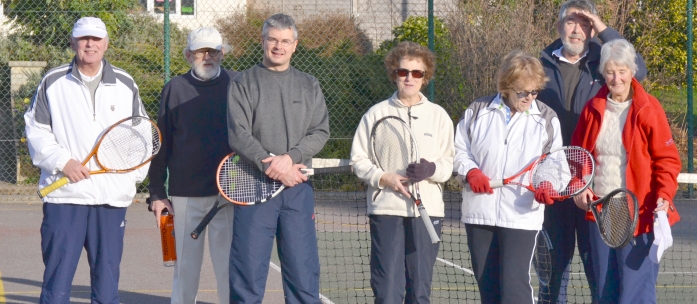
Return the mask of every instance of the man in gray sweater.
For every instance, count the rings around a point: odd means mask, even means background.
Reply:
[[[230,85],[228,99],[228,134],[230,147],[247,161],[255,165],[269,177],[280,181],[287,187],[280,194],[265,203],[251,206],[235,206],[233,237],[230,259],[230,303],[262,303],[273,241],[277,237],[278,254],[283,270],[283,284],[286,303],[321,303],[319,296],[319,262],[314,217],[314,197],[312,187],[300,170],[310,164],[313,156],[321,150],[329,137],[328,113],[323,94],[316,78],[290,66],[290,60],[298,45],[296,24],[289,15],[277,14],[266,19],[262,29],[264,55],[262,63],[251,68],[236,77]]]

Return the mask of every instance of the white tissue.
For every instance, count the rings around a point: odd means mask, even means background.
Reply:
[[[655,214],[654,220],[654,241],[651,247],[649,256],[652,261],[657,264],[659,263],[664,251],[671,247],[673,243],[671,228],[667,219],[667,215],[665,211],[660,211]]]

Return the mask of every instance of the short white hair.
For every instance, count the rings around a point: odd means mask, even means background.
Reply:
[[[635,47],[625,39],[616,39],[603,44],[601,51],[601,56],[598,68],[599,72],[603,73],[605,67],[608,62],[612,62],[618,65],[628,67],[633,75],[637,72],[636,55]]]

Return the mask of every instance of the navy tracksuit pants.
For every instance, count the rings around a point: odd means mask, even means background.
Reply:
[[[233,230],[233,239],[230,256],[230,303],[261,303],[263,299],[274,237],[276,238],[278,254],[281,264],[284,294],[286,303],[321,303],[319,296],[319,281],[320,269],[314,215],[314,195],[310,181],[284,190],[276,197],[264,203],[250,206],[235,206]]]
[[[590,222],[591,253],[593,257],[594,273],[598,288],[598,303],[617,303],[622,304],[657,303],[656,286],[659,269],[659,264],[653,263],[649,257],[650,248],[654,240],[653,232],[646,233],[636,236],[633,241],[621,248],[613,249],[603,242],[598,229],[595,223]]]
[[[41,243],[43,260],[45,268],[40,299],[40,303],[53,304],[69,303],[72,283],[83,247],[87,250],[87,258],[90,266],[91,288],[91,303],[119,303],[118,287],[119,277],[119,266],[122,258],[125,224],[126,208],[119,208],[106,205],[84,205],[44,203],[43,208],[44,215],[41,227]]]

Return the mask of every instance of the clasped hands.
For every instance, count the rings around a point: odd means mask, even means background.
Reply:
[[[270,164],[265,173],[269,178],[280,181],[285,187],[293,187],[303,182],[307,181],[307,176],[302,173],[301,169],[305,169],[307,167],[302,164],[294,164],[291,158],[287,153],[282,155],[274,156],[270,156],[262,160],[261,162]]]
[[[428,161],[422,157],[419,163],[413,163],[408,166],[406,170],[406,176],[393,173],[384,173],[380,180],[380,184],[387,188],[391,189],[408,197],[412,196],[405,188],[404,184],[410,181],[413,183],[418,183],[432,176],[435,172],[436,167],[435,163]]]

